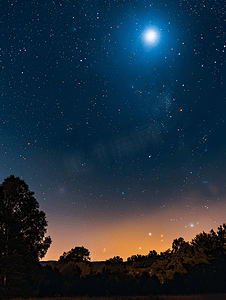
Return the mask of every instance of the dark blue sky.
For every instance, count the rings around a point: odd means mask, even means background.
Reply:
[[[148,215],[159,214],[156,224],[165,220],[161,212],[164,207],[170,215],[172,209],[177,209],[177,214],[184,214],[185,207],[192,206],[192,211],[206,211],[208,201],[208,216],[202,218],[211,220],[196,230],[210,229],[213,224],[211,209],[219,211],[219,221],[225,217],[225,171],[226,141],[225,137],[226,81],[226,35],[225,30],[226,6],[224,1],[62,1],[12,1],[1,3],[0,11],[1,37],[0,49],[1,77],[1,120],[0,124],[1,142],[0,175],[2,180],[12,174],[22,177],[36,194],[41,207],[46,213],[49,220],[49,229],[56,241],[60,235],[56,224],[61,217],[65,236],[74,221],[85,236],[87,223],[92,224],[93,236],[100,223],[124,220],[122,228],[126,228],[128,215],[136,221],[141,209]],[[145,42],[145,34],[148,29],[156,30],[159,39],[154,43]],[[52,244],[49,256],[56,259],[61,250]],[[92,248],[86,239],[75,242],[86,244]],[[187,228],[185,222],[177,228]],[[64,220],[71,219],[70,226]],[[195,215],[200,220],[200,212]]]

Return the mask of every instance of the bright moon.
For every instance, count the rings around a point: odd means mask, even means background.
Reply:
[[[157,36],[156,32],[152,31],[148,31],[146,34],[146,37],[147,41],[151,42],[155,40]]]
[[[153,46],[157,45],[160,38],[159,30],[156,28],[148,28],[144,31],[143,36],[143,40],[147,47],[148,46]]]

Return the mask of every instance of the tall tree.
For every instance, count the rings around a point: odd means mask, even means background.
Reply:
[[[15,290],[15,286],[12,286],[14,281],[15,273],[19,271],[17,278],[24,281],[19,284],[22,297],[24,294],[23,287],[26,281],[30,276],[28,271],[33,263],[38,262],[38,259],[44,257],[51,243],[51,237],[45,237],[47,223],[44,211],[39,211],[39,205],[34,196],[34,192],[30,192],[28,185],[18,177],[11,176],[6,178],[0,186],[0,265],[1,267],[0,286],[4,291],[5,295],[10,295],[9,291]]]
[[[39,210],[39,205],[34,196],[34,192],[30,192],[28,185],[18,177],[11,176],[6,178],[0,187],[0,228],[1,250],[0,255],[6,255],[12,252],[14,253],[18,251],[15,247],[13,241],[20,240],[27,246],[29,252],[33,255],[35,259],[43,258],[51,244],[51,237],[44,237],[47,230],[47,224],[45,212]]]

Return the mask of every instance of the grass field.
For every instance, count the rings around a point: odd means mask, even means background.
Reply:
[[[222,300],[226,300],[226,294],[208,294],[206,295],[190,295],[186,296],[182,295],[172,296],[164,296],[166,295],[160,296],[123,296],[103,297],[90,297],[86,296],[80,297],[58,297],[50,298],[52,297],[40,298],[31,298],[28,300],[194,300]],[[13,298],[15,299],[10,299],[13,300],[22,300],[22,298]]]

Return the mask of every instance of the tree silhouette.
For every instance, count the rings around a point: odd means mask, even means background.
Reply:
[[[6,178],[0,186],[0,265],[3,266],[2,269],[3,278],[1,280],[0,285],[2,284],[5,290],[7,287],[7,283],[9,283],[13,274],[8,272],[10,268],[13,270],[12,265],[8,266],[9,262],[17,261],[17,263],[24,265],[24,258],[27,257],[26,261],[33,259],[33,262],[38,260],[40,258],[44,257],[51,243],[51,237],[44,237],[46,232],[47,223],[44,212],[38,210],[39,206],[37,200],[33,197],[34,193],[30,191],[25,181],[11,175],[10,177]]]
[[[61,255],[59,261],[62,262],[67,262],[71,261],[78,262],[86,262],[90,261],[90,254],[89,250],[85,248],[83,246],[81,247],[77,247],[73,248],[69,251],[68,252],[64,252],[62,256]]]
[[[27,247],[29,252],[33,254],[34,258],[38,259],[44,257],[51,243],[51,237],[44,237],[47,230],[47,223],[44,211],[39,211],[39,205],[34,196],[34,192],[29,191],[29,188],[25,181],[11,175],[10,177],[6,178],[0,187],[0,228],[1,246],[2,248],[1,255],[7,254],[11,252],[15,253],[17,251],[14,247],[10,248],[10,241],[17,240],[21,240]]]
[[[153,257],[157,257],[158,254],[157,253],[155,250],[150,250],[148,255],[147,256],[148,258]]]
[[[188,242],[184,241],[185,240],[181,237],[173,240],[172,246],[172,250],[168,249],[163,253],[161,253],[159,258],[151,265],[150,275],[156,275],[159,279],[161,283],[162,283],[168,280],[172,280],[178,275],[186,274],[190,270],[195,268],[199,268],[204,265],[209,264],[207,256],[202,248],[198,248]]]
[[[122,263],[123,261],[123,259],[122,258],[118,256],[114,256],[114,257],[107,260],[106,259],[106,264],[111,263]]]
[[[226,225],[224,222],[222,226],[221,224],[218,228],[217,235],[217,245],[221,253],[221,254],[225,254],[226,252]]]
[[[212,229],[209,234],[203,231],[202,233],[196,235],[194,239],[192,239],[191,243],[194,247],[198,249],[202,249],[209,258],[213,258],[214,253],[218,247],[219,243],[218,242],[218,238],[216,233]]]
[[[174,239],[172,245],[172,252],[175,253],[179,251],[180,249],[186,245],[190,244],[189,243],[184,241],[184,238],[180,237],[179,239]]]

